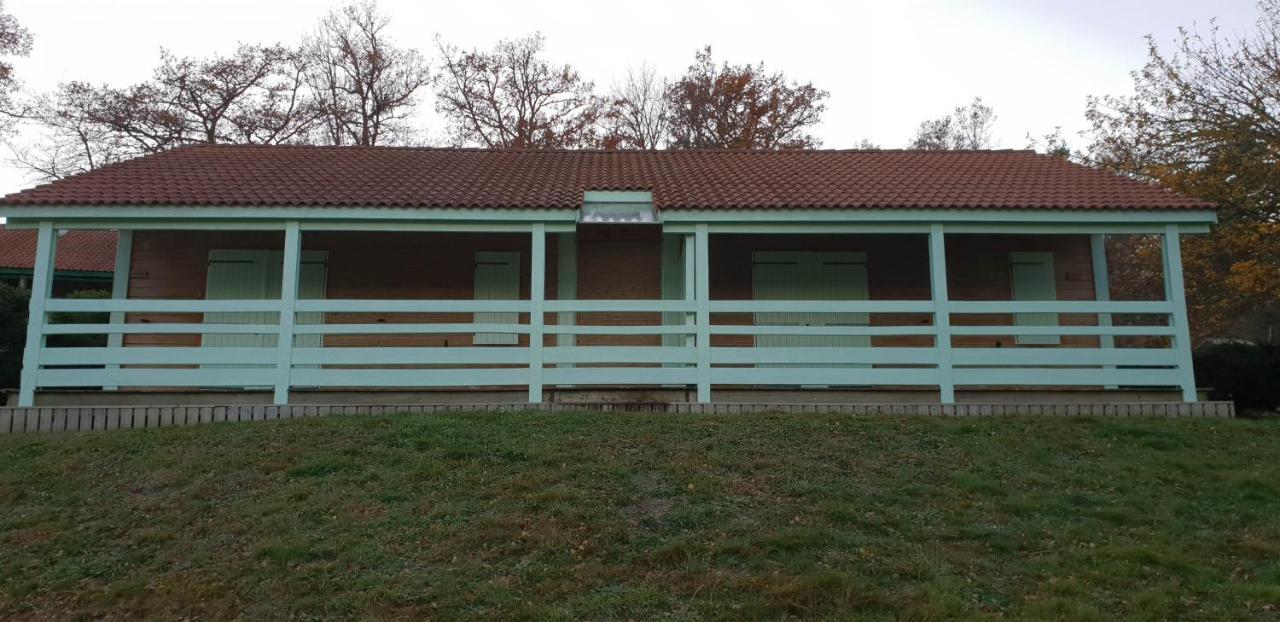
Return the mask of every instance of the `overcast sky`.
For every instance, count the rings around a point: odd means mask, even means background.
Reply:
[[[1142,66],[1146,33],[1169,42],[1180,25],[1206,27],[1214,16],[1224,32],[1245,34],[1251,30],[1255,12],[1252,0],[1061,0],[882,1],[806,2],[795,0],[700,2],[691,0],[634,2],[477,0],[440,2],[381,0],[380,7],[393,17],[391,32],[400,44],[421,49],[432,60],[434,34],[462,47],[487,47],[499,39],[540,31],[546,35],[548,59],[572,64],[604,90],[629,66],[647,62],[670,77],[682,73],[699,47],[711,44],[716,58],[734,63],[758,62],[831,92],[824,121],[817,131],[827,148],[853,147],[864,137],[884,147],[902,147],[921,120],[940,116],[978,95],[995,108],[997,147],[1024,148],[1028,132],[1039,137],[1057,126],[1079,147],[1086,95],[1129,93],[1129,71]],[[8,0],[6,9],[35,35],[31,57],[16,61],[17,75],[31,91],[47,90],[68,79],[122,85],[148,78],[162,47],[191,57],[228,52],[239,43],[295,43],[336,2],[288,0]],[[0,162],[0,194],[30,185],[24,172]],[[441,134],[428,97],[422,121],[428,137]]]

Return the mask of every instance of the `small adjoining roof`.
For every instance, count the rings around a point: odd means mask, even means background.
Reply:
[[[55,271],[100,272],[109,273],[114,271],[117,240],[117,232],[110,230],[69,230],[58,238],[55,255]],[[29,270],[33,268],[37,242],[36,230],[9,229],[0,224],[0,268]]]
[[[724,150],[614,151],[500,150],[421,148],[193,145],[122,162],[0,198],[0,206],[278,206],[496,208],[580,208],[587,190],[649,190],[658,209],[1135,209],[1144,210],[1213,209],[1212,203],[1184,197],[1159,187],[1029,151],[913,151],[879,150],[744,151]]]

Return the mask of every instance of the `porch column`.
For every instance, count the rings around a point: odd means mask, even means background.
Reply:
[[[1105,243],[1106,234],[1090,234],[1092,272],[1094,285],[1095,301],[1102,302],[1110,301],[1110,290],[1108,268]],[[1114,347],[1114,335],[1099,335],[1099,348],[1109,349]],[[1098,326],[1107,327],[1112,326],[1112,316],[1108,313],[1099,313],[1097,317]],[[1118,389],[1116,385],[1108,385],[1105,389]],[[1114,369],[1114,365],[1106,365],[1103,369]]]
[[[695,284],[696,269],[695,256],[695,243],[693,234],[684,234],[682,238],[682,250],[683,270],[682,275],[683,297],[684,301],[693,304],[697,299]],[[692,312],[686,312],[684,322],[686,326],[695,327],[697,322],[696,313]],[[697,347],[694,333],[687,333],[684,337],[685,347],[692,348]]]
[[[934,307],[935,347],[938,359],[937,367],[941,404],[955,404],[955,391],[953,379],[952,351],[945,245],[945,232],[942,223],[932,223],[930,227],[929,242],[931,288]]]
[[[711,403],[710,362],[709,276],[709,253],[708,224],[700,223],[695,226],[694,240],[695,270],[695,292],[697,305],[696,316],[697,378],[697,397],[699,403]]]
[[[51,296],[53,282],[57,237],[51,221],[41,221],[38,226],[37,245],[33,268],[32,286],[30,292],[29,315],[20,382],[18,406],[33,406],[37,379],[45,340],[43,333],[46,322],[46,302]]]
[[[529,369],[529,403],[541,403],[543,399],[543,359],[545,280],[546,250],[545,223],[533,223],[531,234],[531,253],[529,351],[530,358]]]
[[[577,255],[576,232],[562,232],[557,234],[558,247],[557,252],[558,265],[557,294],[557,300],[577,300],[576,275]],[[576,344],[576,336],[572,334],[561,333],[556,336],[556,345],[562,347],[569,347]],[[573,326],[576,321],[576,314],[572,312],[560,312],[557,317],[558,324],[562,326]],[[573,367],[574,363],[560,363],[558,367]]]
[[[277,372],[274,393],[274,404],[283,405],[288,403],[292,366],[292,357],[294,345],[294,333],[300,268],[301,244],[300,226],[298,221],[289,221],[285,223],[281,292],[281,308],[280,313],[277,352]]]
[[[131,256],[133,237],[133,230],[119,229],[117,233],[117,244],[112,283],[112,300],[125,300],[128,296],[129,279],[131,267]],[[107,335],[107,347],[112,348],[119,348],[123,346],[123,333],[113,332]],[[123,324],[125,320],[125,313],[117,311],[110,314],[110,324]],[[120,365],[114,364],[106,365],[106,369],[118,369]],[[104,390],[117,390],[117,386],[103,386]]]
[[[1173,344],[1178,367],[1183,398],[1184,402],[1196,402],[1197,398],[1192,358],[1192,352],[1181,258],[1181,251],[1178,224],[1166,224],[1162,244],[1166,298],[1172,307],[1170,320],[1174,330]]]

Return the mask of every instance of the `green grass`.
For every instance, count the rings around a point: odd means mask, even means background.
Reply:
[[[1048,618],[1071,619],[1277,619],[1280,615],[1280,422],[1235,420],[853,418],[841,416],[475,415],[317,419],[96,433],[0,437],[0,618],[183,617],[637,619],[855,618],[860,619]]]

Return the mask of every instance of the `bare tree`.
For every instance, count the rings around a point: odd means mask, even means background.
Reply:
[[[280,47],[243,46],[230,56],[205,59],[178,58],[163,52],[153,80],[123,88],[91,85],[83,82],[62,83],[56,92],[35,99],[26,116],[38,138],[23,145],[11,145],[14,162],[39,179],[50,179],[89,170],[118,160],[189,143],[261,143],[306,142],[316,124],[318,112],[303,82],[304,67],[298,55]]]
[[[987,149],[992,147],[992,134],[996,117],[993,108],[984,104],[980,97],[976,97],[970,104],[956,107],[950,115],[936,119],[926,120],[919,125],[909,144],[910,148],[928,150],[970,149]]]
[[[174,108],[175,115],[185,120],[182,141],[264,143],[294,142],[306,135],[318,121],[318,108],[306,90],[305,77],[306,64],[298,52],[281,47],[242,46],[229,56],[204,59],[177,58],[164,51],[155,82],[161,101],[152,103]]]
[[[333,11],[321,20],[314,35],[303,44],[309,67],[307,77],[320,107],[325,142],[336,145],[373,145],[405,142],[411,138],[412,128],[404,121],[416,109],[418,92],[433,81],[429,69],[418,50],[398,47],[386,34],[389,18],[379,12],[375,2],[366,1],[347,5]]]
[[[610,95],[610,107],[604,117],[604,133],[603,144],[608,148],[637,149],[657,149],[665,144],[669,121],[669,104],[665,96],[668,85],[667,81],[658,77],[654,68],[646,63],[637,68],[629,67],[622,82],[613,84]]]
[[[19,24],[15,17],[5,11],[3,0],[0,0],[0,56],[26,56],[30,51],[33,39],[28,30]],[[0,115],[11,118],[20,117],[25,113],[20,106],[15,105],[14,95],[19,87],[12,63],[7,60],[0,60]]]
[[[444,64],[441,82],[437,91],[437,111],[443,115],[452,139],[457,145],[477,144],[492,148],[571,148],[595,146],[598,142],[596,131],[602,112],[602,102],[593,92],[594,86],[569,65],[556,66],[543,59],[544,37],[536,33],[524,38],[500,41],[492,51],[463,51],[437,38],[437,45]]]
[[[821,140],[807,132],[820,121],[825,106],[822,102],[829,94],[808,83],[802,84],[788,80],[783,73],[767,73],[763,64],[734,66],[727,63],[718,66],[711,57],[711,48],[707,46],[696,54],[695,62],[682,77],[668,88],[666,97],[670,110],[669,145],[676,148],[801,149],[819,146]]]

